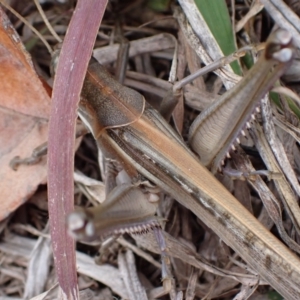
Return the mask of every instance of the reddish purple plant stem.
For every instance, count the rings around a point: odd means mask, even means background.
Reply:
[[[55,266],[60,286],[62,290],[64,299],[78,299],[78,293],[76,263],[74,241],[67,233],[65,220],[67,214],[73,210],[74,192],[73,174],[74,168],[74,149],[75,123],[77,116],[77,109],[80,93],[88,64],[99,27],[107,4],[107,0],[78,0],[76,8],[68,29],[61,52],[53,89],[51,116],[49,124],[48,169],[48,184],[49,214],[51,229],[51,235]]]

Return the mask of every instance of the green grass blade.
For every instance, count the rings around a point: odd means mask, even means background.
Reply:
[[[215,1],[209,0],[194,0],[199,10],[202,15],[225,56],[230,54],[237,50],[235,46],[234,38],[234,34],[232,28],[230,17],[227,6],[225,0],[219,0]],[[241,71],[238,63],[236,61],[230,64],[233,70],[236,74],[241,75]]]

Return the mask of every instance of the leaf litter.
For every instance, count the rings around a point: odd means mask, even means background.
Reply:
[[[9,12],[10,18],[25,45],[31,49],[29,58],[12,27],[8,27],[7,21],[1,23],[0,34],[1,41],[0,54],[1,59],[0,78],[6,78],[0,81],[0,131],[0,169],[1,207],[0,278],[0,299],[46,299],[47,295],[38,295],[49,291],[48,299],[55,299],[51,292],[57,285],[53,264],[47,223],[46,188],[46,156],[34,165],[21,165],[15,172],[8,163],[16,156],[29,157],[34,149],[47,140],[47,130],[50,108],[49,94],[32,66],[45,81],[51,83],[49,69],[50,57],[41,42]],[[243,264],[227,245],[189,211],[182,207],[167,196],[163,200],[158,212],[168,220],[165,228],[167,241],[178,299],[266,299],[273,290],[266,283],[258,279],[254,270]],[[113,71],[118,43],[114,39],[116,15],[122,15],[122,32],[130,42],[128,74],[125,84],[143,92],[152,105],[156,106],[171,84],[167,82],[174,49],[178,46],[180,55],[178,80],[196,69],[195,64],[200,64],[196,51],[187,40],[194,38],[185,34],[189,29],[178,26],[177,19],[172,17],[171,0],[162,8],[150,7],[143,9],[140,2],[130,1],[125,5],[121,0],[110,3],[95,46],[95,56],[101,57],[101,62]],[[161,273],[161,262],[153,235],[149,233],[144,235],[131,237],[127,235],[116,239],[101,258],[102,265],[97,265],[94,259],[100,245],[77,243],[77,262],[79,287],[82,291],[81,299],[150,299],[159,293]],[[83,207],[103,201],[103,169],[98,167],[97,148],[90,136],[86,136],[76,154],[75,166],[78,171],[75,176],[75,204]],[[197,90],[213,100],[223,91],[222,84],[226,85],[238,77],[228,68],[220,77],[210,74],[185,88],[184,93],[185,102],[177,110],[174,122],[186,138],[189,125],[199,111],[209,104],[197,96]],[[229,7],[229,11],[235,15],[239,32],[236,36],[239,47],[264,40],[273,27],[261,25],[270,20],[270,15],[260,13],[260,9],[254,10],[243,1],[234,7]],[[279,237],[278,232],[266,214],[257,192],[249,185],[243,185],[243,192],[235,190],[238,185],[228,179],[222,181],[237,197],[241,197],[247,207],[269,228]],[[62,4],[52,1],[44,1],[43,7],[47,17],[58,34],[63,38],[74,7],[66,1]],[[53,47],[55,43],[53,37],[49,34],[31,1],[16,2],[13,7],[40,31]],[[297,242],[300,238],[291,223],[289,214],[285,214],[282,221],[288,236]],[[286,150],[292,166],[296,169],[299,164],[298,148],[296,146]],[[280,123],[290,125],[288,115],[298,112],[282,111],[283,104],[279,109],[281,116]],[[249,154],[256,169],[265,169],[258,156]],[[269,188],[277,198],[279,194],[270,181],[265,179],[264,187]],[[293,83],[293,90],[299,91],[297,84]],[[281,101],[287,101],[287,96],[283,95]],[[169,35],[179,38],[176,42]],[[188,50],[189,58],[183,57]],[[169,299],[168,295],[160,299]],[[249,17],[249,10],[253,16]]]

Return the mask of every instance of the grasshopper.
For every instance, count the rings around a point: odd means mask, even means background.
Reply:
[[[149,180],[190,210],[219,236],[227,244],[232,248],[275,289],[287,299],[300,299],[300,263],[298,258],[292,253],[255,219],[213,175],[200,161],[156,110],[151,107],[139,93],[116,82],[96,61],[92,59],[85,80],[78,112],[82,120],[89,129],[106,158],[118,160],[132,179],[138,181],[143,177]],[[209,108],[196,120],[190,132],[190,141],[193,148],[201,157],[205,157],[202,147],[213,154],[203,162],[215,172],[234,141],[238,143],[238,134],[248,126],[248,118],[253,113],[260,99],[270,88],[292,61],[294,52],[291,42],[291,36],[287,31],[279,30],[272,35],[267,42],[266,47],[258,62],[236,88],[232,90]],[[120,232],[130,232],[139,228],[143,222],[147,229],[156,223],[153,210],[145,208],[145,217],[141,214],[134,215],[129,212],[127,216],[107,222],[101,222],[105,209],[94,208],[77,218],[71,215],[70,229],[73,233],[80,232],[95,234],[95,230],[116,232],[116,227],[121,228]],[[207,142],[218,141],[211,145],[203,144],[198,140],[202,137],[206,138],[208,132]],[[214,126],[213,134],[208,133],[209,126]],[[86,224],[93,224],[92,229],[88,230]],[[127,189],[128,194],[133,193],[133,189]],[[118,198],[121,193],[114,191]],[[275,66],[274,71],[269,72]]]
[[[269,53],[273,53],[274,49],[267,49],[274,47],[279,47],[280,43],[287,46],[291,41],[291,36],[284,31],[278,31],[273,37],[273,42],[266,43],[267,48],[259,60],[248,73],[246,77],[241,81],[237,87],[226,93],[200,114],[193,123],[189,132],[189,142],[194,151],[198,153],[203,164],[209,167],[214,174],[219,167],[223,159],[230,156],[228,151],[235,150],[234,144],[240,144],[239,136],[241,133],[245,136],[245,129],[251,127],[250,121],[255,119],[255,113],[260,111],[258,99],[262,99],[266,93],[291,64],[293,56],[290,48],[278,49],[273,58],[279,62],[271,74],[268,72],[274,64],[274,61],[268,57]],[[247,95],[248,101],[241,100],[243,94]],[[252,87],[255,82],[256,88]]]

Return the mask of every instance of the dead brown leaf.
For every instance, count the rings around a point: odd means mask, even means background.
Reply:
[[[30,166],[22,166],[16,171],[12,170],[8,163],[16,156],[27,157],[31,155],[33,149],[47,140],[48,128],[48,120],[50,109],[50,98],[34,70],[31,60],[12,25],[1,9],[0,11],[0,60],[1,64],[0,73],[0,156],[0,188],[1,192],[0,211],[0,221],[6,217],[28,199],[36,190],[39,184],[46,183],[46,160],[44,157],[40,163]]]

